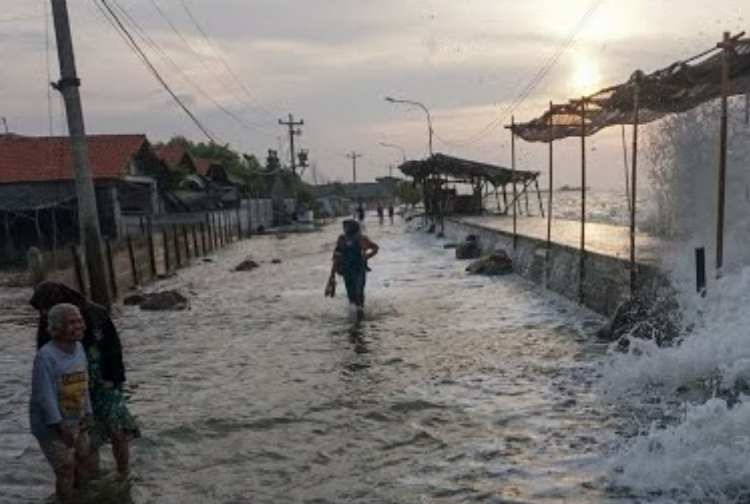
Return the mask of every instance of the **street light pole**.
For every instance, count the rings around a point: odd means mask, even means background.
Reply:
[[[406,159],[405,150],[401,147],[397,145],[384,142],[380,142],[379,145],[386,147],[398,149],[401,152],[402,156],[403,162],[406,162]]]
[[[385,100],[392,103],[400,103],[413,105],[419,107],[426,113],[428,125],[428,129],[429,153],[431,157],[433,154],[433,131],[431,117],[430,113],[426,106],[419,102],[408,100],[397,99],[390,97],[385,97]]]

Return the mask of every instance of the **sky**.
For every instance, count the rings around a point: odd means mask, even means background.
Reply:
[[[386,96],[419,102],[429,110],[434,132],[434,151],[503,166],[511,166],[510,134],[503,126],[510,123],[509,107],[519,123],[540,116],[552,101],[560,103],[624,81],[636,70],[652,71],[715,46],[724,31],[736,33],[750,26],[750,3],[746,0],[349,0],[107,0],[167,84],[218,141],[262,159],[270,148],[289,156],[288,132],[278,120],[303,120],[302,133],[295,140],[297,148],[308,148],[315,173],[309,168],[304,175],[308,181],[351,181],[352,173],[351,151],[362,155],[357,160],[357,181],[368,181],[387,175],[403,158],[420,159],[428,155],[427,115],[419,106],[384,101]],[[146,133],[153,143],[179,134],[200,142],[208,139],[174,101],[102,14],[102,0],[68,0],[88,133]],[[0,15],[0,111],[11,132],[28,135],[64,134],[64,114],[59,96],[46,85],[59,78],[48,0],[3,0]],[[595,188],[614,189],[624,186],[622,131],[615,127],[588,139],[588,183]],[[555,186],[580,184],[580,139],[555,142]],[[541,185],[547,184],[548,147],[517,141],[517,169],[542,172]],[[552,56],[564,48],[552,67],[521,101],[517,99]]]

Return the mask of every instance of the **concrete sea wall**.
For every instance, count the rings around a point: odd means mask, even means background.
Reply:
[[[444,229],[445,237],[451,241],[459,242],[472,234],[478,237],[480,245],[485,254],[498,249],[504,249],[514,261],[514,272],[520,276],[541,285],[574,301],[579,302],[601,315],[611,316],[622,302],[630,297],[630,261],[587,251],[584,255],[583,300],[580,291],[581,254],[579,249],[552,242],[549,253],[549,272],[547,272],[547,245],[546,241],[517,234],[515,246],[512,233],[463,222],[459,219],[446,219]],[[648,289],[662,277],[654,266],[636,263],[637,290]]]

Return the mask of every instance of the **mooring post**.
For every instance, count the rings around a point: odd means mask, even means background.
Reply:
[[[635,296],[637,279],[636,258],[636,221],[637,199],[638,135],[639,131],[640,111],[640,73],[637,73],[634,88],[633,132],[632,153],[632,164],[630,190],[630,268],[630,288],[631,298]]]
[[[584,96],[580,102],[581,110],[581,199],[581,225],[580,248],[579,271],[579,301],[582,305],[585,300],[585,240],[586,218],[586,144],[585,140],[586,136],[586,99]]]
[[[701,297],[705,297],[707,293],[706,276],[705,253],[705,247],[700,247],[695,249],[696,281],[696,286],[697,292]]]
[[[553,205],[554,168],[553,127],[554,129],[554,106],[550,100],[550,108],[548,125],[549,137],[549,181],[548,198],[547,221],[547,238],[545,260],[545,277],[546,285],[549,286],[551,275],[551,237],[552,227]]]

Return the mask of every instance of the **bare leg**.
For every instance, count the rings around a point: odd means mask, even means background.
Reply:
[[[129,446],[130,440],[128,436],[122,432],[112,433],[111,439],[112,443],[113,455],[117,465],[117,469],[120,474],[127,474],[130,469],[130,459]]]
[[[62,502],[70,502],[74,494],[75,478],[75,463],[72,456],[70,459],[62,463],[55,469],[56,483],[56,489],[57,495]]]

